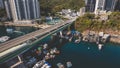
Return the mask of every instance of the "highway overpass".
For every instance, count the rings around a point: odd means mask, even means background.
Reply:
[[[22,53],[31,47],[32,47],[32,45],[24,46],[19,46],[19,44],[20,44],[34,38],[39,37],[40,37],[39,40],[42,39],[47,36],[62,28],[67,26],[73,23],[73,21],[77,20],[75,19],[77,18],[63,22],[53,25],[52,26],[45,29],[41,29],[31,33],[21,36],[17,38],[11,40],[4,43],[0,44],[0,63],[3,62],[7,61],[7,60],[16,56]],[[18,51],[17,49],[15,50],[13,49],[18,48]],[[11,49],[12,52],[10,52]]]

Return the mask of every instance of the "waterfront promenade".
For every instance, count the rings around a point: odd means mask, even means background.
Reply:
[[[4,26],[26,26],[39,28],[44,28],[42,29],[50,27],[50,25],[45,24],[41,24],[33,23],[35,24],[29,23],[17,23],[9,22],[5,22]]]
[[[73,20],[70,20],[60,23],[53,25],[47,28],[38,30],[34,32],[27,34],[23,36],[21,36],[17,38],[11,40],[4,43],[1,43],[0,46],[0,53],[6,50],[18,45],[29,40],[30,39],[37,38],[35,37],[40,36],[50,32],[59,28],[60,27],[61,27],[67,24],[71,24],[74,20],[75,22],[75,19],[71,19]]]

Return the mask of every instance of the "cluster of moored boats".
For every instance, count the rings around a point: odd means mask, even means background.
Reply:
[[[43,59],[39,61],[32,67],[35,68],[51,68],[53,66],[51,64],[47,62],[47,60],[52,59],[54,59],[56,55],[60,53],[60,52],[56,47],[49,49],[48,50],[48,45],[46,44],[44,44],[42,48],[43,48],[43,51],[42,52],[46,55],[42,58]],[[47,50],[47,51],[46,52],[46,50]]]
[[[82,35],[80,32],[76,31],[69,31],[69,33],[68,31],[64,37],[60,31],[60,35],[63,39],[63,37],[69,40],[69,42],[74,41],[72,42],[79,43],[82,41],[89,42],[96,42],[97,46],[98,44],[98,49],[101,50],[104,45],[104,42],[105,44],[108,40],[109,42],[110,35],[108,34],[106,34],[102,32],[100,32],[97,34],[93,31],[89,31],[86,35]],[[89,47],[88,49],[90,49]]]
[[[32,68],[54,68],[52,66],[48,61],[48,60],[53,59],[53,61],[56,56],[57,55],[61,52],[55,47],[50,49],[48,49],[48,45],[46,44],[45,44],[41,47],[43,48],[43,52],[45,55],[42,59],[37,62]],[[70,62],[66,62],[66,67],[64,64],[60,63],[56,63],[56,66],[59,68],[67,68],[65,67],[69,68],[72,67],[72,63],[69,61]],[[42,50],[40,48],[37,49]],[[48,51],[45,51],[46,50]]]

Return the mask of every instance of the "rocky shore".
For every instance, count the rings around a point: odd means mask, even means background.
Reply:
[[[119,43],[120,45],[120,38],[116,38],[112,37],[111,36],[110,41],[114,43]]]
[[[110,30],[104,30],[104,32],[110,34],[111,38],[110,36],[110,42],[117,43],[119,43],[120,45],[120,30],[112,30],[108,29]]]
[[[117,43],[120,44],[120,31],[115,31],[109,30],[106,30],[102,31],[92,31],[96,33],[94,34],[98,34],[99,32],[103,32],[110,35],[110,40],[109,41],[113,43]],[[89,31],[90,30],[87,30],[83,32],[82,35],[86,35]]]

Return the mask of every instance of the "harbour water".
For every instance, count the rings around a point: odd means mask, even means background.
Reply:
[[[66,62],[70,62],[72,63],[72,67],[70,68],[120,68],[120,44],[110,43],[105,43],[101,50],[98,49],[98,45],[95,43],[84,42],[76,43],[72,42],[68,42],[63,45],[61,45],[58,43],[59,44],[54,44],[55,43],[59,40],[55,40],[53,43],[53,44],[52,43],[48,45],[56,45],[54,46],[58,47],[56,46],[61,46],[60,50],[60,54],[58,55],[53,59],[48,60],[49,63],[55,68],[57,68],[57,63],[61,63],[65,65],[65,68],[66,68]],[[45,37],[47,38],[43,39],[43,41],[40,42],[43,42],[44,40],[44,44],[46,39],[47,42],[49,38],[50,41],[50,37]]]
[[[97,44],[94,43],[84,42],[81,41],[80,43],[69,42],[63,43],[65,44],[60,44],[59,40],[58,38],[53,40],[52,42],[51,40],[51,36],[47,36],[47,37],[38,42],[36,43],[38,44],[32,44],[37,46],[35,46],[28,51],[26,52],[25,59],[26,57],[26,56],[31,55],[31,50],[33,50],[40,46],[42,44],[46,43],[51,46],[53,46],[60,47],[58,46],[62,47],[58,49],[60,49],[60,54],[56,55],[57,56],[53,59],[48,60],[48,61],[53,67],[51,68],[57,68],[57,63],[61,63],[65,65],[66,67],[66,62],[70,62],[72,63],[72,67],[70,68],[120,68],[120,44],[109,43],[105,43],[101,50],[99,50]],[[24,29],[25,32],[26,30],[26,34],[27,33],[31,32],[31,30],[29,27],[28,29]],[[7,33],[5,32],[0,34],[2,35],[0,36],[4,35],[7,35]],[[1,29],[0,27],[0,29],[4,31],[6,29]],[[34,29],[33,30],[34,32]]]
[[[18,27],[10,26],[4,27],[6,26],[0,26],[0,37],[3,36],[9,36],[11,40],[12,39],[23,35],[34,31],[38,29],[37,28],[31,27]],[[12,33],[7,33],[6,29],[13,29],[14,32],[11,34]]]
[[[72,68],[120,68],[120,44],[106,43],[102,49],[103,50],[99,50],[96,44],[92,43],[82,42],[78,44],[72,43],[73,42],[69,42],[67,43],[63,46],[62,46],[60,55],[58,55],[53,61],[52,59],[52,63],[53,65],[60,62],[64,64],[65,66],[66,64],[66,62],[70,61],[72,64],[73,65]]]

